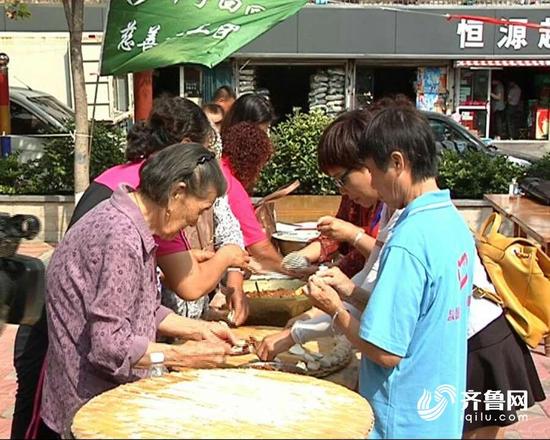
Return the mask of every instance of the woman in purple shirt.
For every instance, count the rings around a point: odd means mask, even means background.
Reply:
[[[163,352],[168,365],[200,366],[197,360],[219,361],[229,350],[235,339],[226,326],[182,317],[161,306],[156,281],[155,245],[154,235],[167,239],[173,239],[183,227],[196,224],[200,213],[210,208],[216,198],[225,193],[226,185],[223,175],[213,154],[198,144],[175,144],[149,158],[140,171],[141,186],[135,191],[123,184],[105,201],[99,204],[71,228],[54,252],[46,275],[46,300],[49,344],[42,401],[42,418],[46,425],[56,433],[64,435],[78,409],[91,398],[120,384],[136,380],[146,375],[150,352]],[[187,340],[181,345],[167,345],[154,342],[157,333]]]

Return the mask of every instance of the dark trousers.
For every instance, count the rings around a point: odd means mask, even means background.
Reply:
[[[44,310],[40,319],[32,326],[20,325],[15,339],[14,358],[14,364],[16,371],[18,384],[12,424],[11,439],[23,439],[32,420],[35,397],[41,371],[48,347],[46,314]],[[54,438],[57,434],[52,431],[42,422],[37,434],[37,438]]]
[[[521,109],[519,105],[515,106],[507,105],[505,112],[506,118],[506,122],[508,137],[511,139],[519,139],[519,121],[521,114]]]

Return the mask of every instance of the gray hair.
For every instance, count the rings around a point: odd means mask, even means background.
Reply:
[[[214,154],[199,144],[190,143],[188,144],[174,144],[150,156],[140,169],[140,184],[139,191],[160,206],[166,206],[170,197],[170,193],[175,184],[186,183],[187,192],[191,195],[202,199],[206,198],[208,191],[214,189],[218,198],[226,192],[227,184]]]

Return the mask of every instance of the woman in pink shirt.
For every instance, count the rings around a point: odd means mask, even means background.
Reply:
[[[261,172],[273,152],[273,147],[266,132],[253,123],[247,122],[240,122],[224,130],[222,134],[222,143],[223,147],[221,167],[228,184],[227,193],[231,209],[241,225],[245,247],[251,256],[258,261],[264,270],[283,272],[282,265],[282,258],[269,239],[257,218],[249,195],[258,179]]]

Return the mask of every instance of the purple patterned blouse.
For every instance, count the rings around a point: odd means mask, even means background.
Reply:
[[[70,229],[56,249],[47,270],[46,283],[46,298],[49,344],[47,356],[47,367],[42,399],[42,418],[49,427],[58,433],[63,433],[69,426],[76,411],[91,398],[122,383],[135,381],[147,372],[132,367],[145,353],[149,342],[154,342],[158,325],[171,311],[160,305],[160,296],[156,284],[154,239],[140,211],[130,198],[126,188],[121,186],[111,197],[94,208]]]

